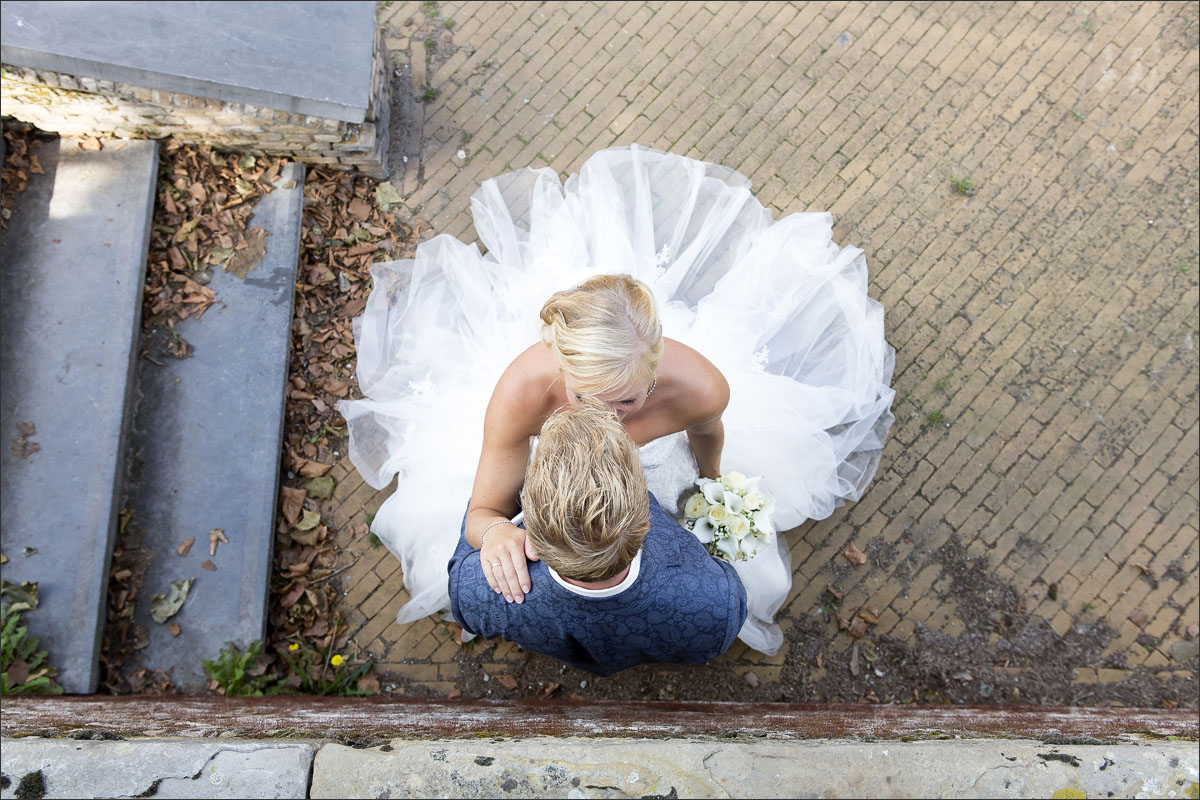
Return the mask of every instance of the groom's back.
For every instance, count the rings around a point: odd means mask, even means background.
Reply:
[[[479,551],[471,548],[463,536],[449,565],[449,584],[452,614],[464,629],[487,638],[499,636],[527,650],[552,656],[570,665],[604,676],[643,663],[704,663],[717,657],[732,644],[746,616],[746,592],[732,566],[712,558],[694,536],[679,526],[650,496],[650,526],[638,558],[624,583],[609,590],[584,590],[556,580],[549,567],[540,561],[529,564],[532,587],[523,604],[509,603],[489,586],[480,569]]]

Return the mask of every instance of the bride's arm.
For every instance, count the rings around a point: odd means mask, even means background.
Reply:
[[[691,426],[686,429],[688,440],[697,464],[700,476],[707,478],[714,479],[720,476],[720,461],[724,440],[724,431],[722,422],[719,416],[715,419],[701,424]]]
[[[517,497],[523,482],[529,454],[528,424],[521,417],[529,412],[498,386],[485,416],[483,444],[467,515],[466,536],[468,544],[481,550],[481,561],[485,577],[493,590],[503,593],[508,601],[522,602],[530,584],[526,559],[537,559],[527,544],[524,530],[508,522],[517,512]]]
[[[700,476],[712,479],[719,477],[721,473],[720,464],[724,441],[724,430],[721,418],[729,402],[729,385],[720,371],[707,360],[703,360],[703,369],[697,369],[703,383],[696,390],[694,400],[690,407],[693,416],[685,428],[689,443],[696,461]]]

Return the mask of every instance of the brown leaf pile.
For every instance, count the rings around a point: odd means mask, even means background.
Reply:
[[[134,622],[134,609],[152,556],[149,550],[134,544],[141,538],[133,522],[131,509],[124,509],[119,516],[118,538],[114,549],[110,571],[107,599],[107,623],[105,627],[100,662],[103,673],[100,689],[112,694],[146,693],[161,694],[171,691],[172,685],[168,676],[160,670],[152,671],[142,668],[126,669],[129,656],[149,645],[149,633]]]
[[[57,138],[57,134],[49,134],[36,129],[32,125],[14,120],[6,120],[4,124],[5,154],[2,172],[2,193],[0,197],[0,230],[7,230],[7,224],[17,206],[17,196],[27,188],[31,175],[43,175],[44,171],[40,163],[38,153],[47,140]]]
[[[215,300],[215,293],[207,287],[213,269],[221,266],[243,277],[262,252],[262,229],[246,229],[256,199],[271,191],[285,160],[277,158],[222,152],[203,145],[188,145],[170,138],[162,143],[155,211],[145,283],[143,325],[148,330],[164,326],[173,327],[176,322],[189,316],[199,319]]]
[[[283,460],[286,476],[281,493],[269,622],[271,644],[278,649],[302,639],[320,652],[341,652],[350,638],[337,606],[341,596],[329,578],[337,568],[340,551],[322,513],[321,501],[327,498],[333,482],[324,476],[345,451],[346,423],[337,410],[337,401],[360,396],[354,374],[356,354],[351,324],[362,313],[371,289],[370,269],[374,262],[412,257],[418,235],[430,229],[419,217],[410,225],[376,202],[377,181],[354,173],[311,167],[306,174],[299,271],[294,308]],[[349,531],[352,539],[365,534],[360,531]]]

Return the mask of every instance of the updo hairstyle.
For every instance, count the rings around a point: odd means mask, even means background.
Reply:
[[[543,341],[554,349],[559,366],[578,392],[593,396],[626,389],[641,383],[651,384],[663,350],[662,330],[652,293],[646,285],[627,274],[594,276],[573,288],[555,293],[547,301],[540,312]]]

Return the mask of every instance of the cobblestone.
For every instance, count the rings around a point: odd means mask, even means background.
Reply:
[[[479,180],[530,164],[572,174],[596,149],[634,142],[740,168],[775,214],[832,209],[835,241],[864,248],[871,274],[870,293],[885,305],[888,339],[897,347],[895,421],[877,477],[860,502],[786,533],[795,571],[793,593],[779,617],[785,630],[810,624],[828,582],[844,588],[848,609],[868,602],[882,613],[869,637],[914,645],[921,630],[971,635],[937,549],[956,540],[1061,637],[1078,625],[1105,623],[1114,635],[1094,661],[1076,665],[1077,685],[1117,685],[1139,667],[1153,667],[1163,680],[1191,676],[1194,707],[1196,662],[1179,664],[1169,653],[1197,620],[1198,375],[1198,176],[1197,6],[1177,3],[714,3],[538,4],[439,3],[440,20],[455,20],[449,51],[411,69],[440,93],[417,112],[420,136],[394,130],[412,164],[393,177],[409,208],[434,223],[434,232],[474,240],[467,200]],[[518,674],[532,656],[507,645],[459,649],[449,628],[432,618],[408,626],[359,614],[358,644],[385,653],[401,690],[445,694],[478,668]],[[711,667],[713,679],[737,682],[752,665],[779,663],[782,672],[754,667],[762,685],[748,696],[771,700],[788,691],[786,665],[812,661],[792,640],[776,661],[736,646]],[[396,66],[426,55],[419,28],[433,24],[421,2],[393,2],[378,13]],[[402,572],[375,567],[343,575],[346,598],[392,615],[403,594]],[[364,486],[345,461],[336,467],[335,526],[364,520],[386,495]],[[851,540],[861,549],[896,548],[849,575],[839,554]],[[850,642],[830,620],[819,635],[827,655],[849,650]],[[348,556],[396,564],[363,539],[347,544]],[[973,196],[956,194],[950,179],[971,179]],[[470,134],[467,163],[453,157],[462,135]],[[810,671],[814,681],[844,663]],[[1141,607],[1144,629],[1127,617]]]

